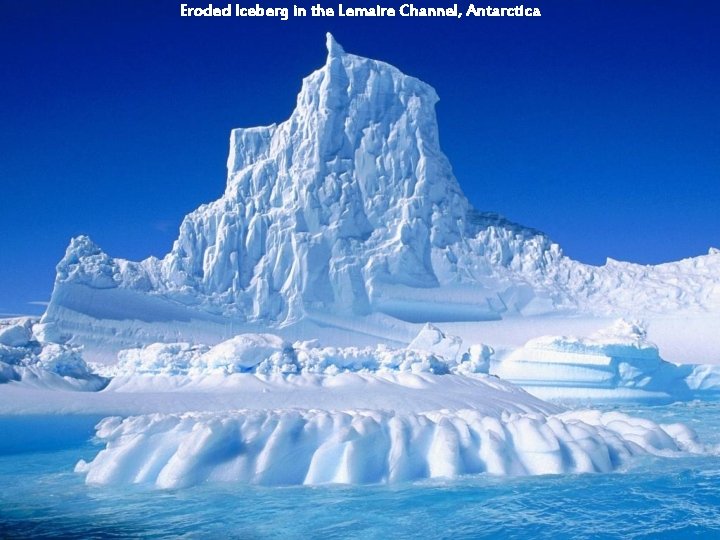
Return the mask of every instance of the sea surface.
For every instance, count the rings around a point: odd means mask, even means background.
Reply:
[[[451,481],[414,483],[391,486],[329,487],[264,487],[218,484],[168,491],[137,487],[86,487],[82,476],[72,471],[79,458],[91,459],[100,448],[91,441],[96,417],[0,417],[0,538],[318,538],[359,539],[432,538],[463,539],[478,538],[557,539],[570,538],[720,538],[720,456],[636,459],[616,473],[509,478],[478,476]],[[720,444],[720,403],[692,402],[660,406],[621,406],[623,411],[664,423],[681,421],[693,426],[705,443]]]

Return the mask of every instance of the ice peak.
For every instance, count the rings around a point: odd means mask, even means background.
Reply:
[[[341,55],[345,54],[343,47],[336,41],[333,35],[329,32],[326,32],[326,45],[328,53],[328,61],[332,58],[341,56]]]
[[[96,243],[92,241],[90,237],[86,235],[79,235],[72,238],[66,250],[65,259],[70,260],[76,260],[80,258],[100,254],[102,251]]]
[[[86,234],[72,238],[64,256],[56,267],[56,281],[72,280],[79,282],[87,283],[100,288],[116,287],[113,277],[117,270],[117,264],[95,244]]]

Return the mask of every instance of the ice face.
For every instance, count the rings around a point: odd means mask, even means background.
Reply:
[[[434,107],[437,97],[432,88],[384,63],[347,54],[329,35],[326,65],[305,79],[290,120],[267,128],[239,129],[232,131],[227,190],[222,199],[186,217],[172,253],[163,260],[162,269],[173,287],[188,287],[211,296],[221,296],[252,318],[288,321],[302,316],[307,308],[329,308],[363,315],[372,309],[372,284],[378,281],[425,287],[439,284],[430,260],[433,247],[442,248],[462,238],[468,205],[439,146]]]

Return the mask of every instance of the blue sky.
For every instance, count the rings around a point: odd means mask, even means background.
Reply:
[[[88,234],[113,256],[137,259],[168,252],[183,214],[223,193],[229,129],[285,120],[291,111],[303,77],[324,63],[324,31],[332,31],[347,51],[385,60],[435,86],[441,99],[437,107],[442,145],[468,198],[479,209],[499,212],[516,221],[546,231],[573,258],[600,265],[609,257],[649,264],[701,254],[720,243],[720,7],[716,1],[665,1],[535,0],[544,13],[542,19],[317,19],[275,20],[179,18],[179,1],[0,1],[0,78],[0,231],[0,313],[36,313],[51,293],[54,268],[72,235]],[[265,5],[290,6],[288,0],[264,0]],[[416,5],[443,5],[423,0]]]

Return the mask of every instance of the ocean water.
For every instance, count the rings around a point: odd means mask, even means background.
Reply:
[[[720,538],[720,457],[713,456],[672,459],[644,458],[633,461],[622,470],[612,474],[567,475],[514,478],[479,476],[450,481],[417,483],[392,486],[270,488],[219,484],[172,491],[153,490],[141,487],[86,487],[82,476],[72,471],[77,459],[93,457],[99,448],[90,441],[97,417],[26,417],[0,419],[0,538],[343,538],[519,538],[575,538]],[[706,443],[720,444],[720,403],[693,402],[651,407],[621,407],[625,412],[663,422],[683,421],[695,428]]]

